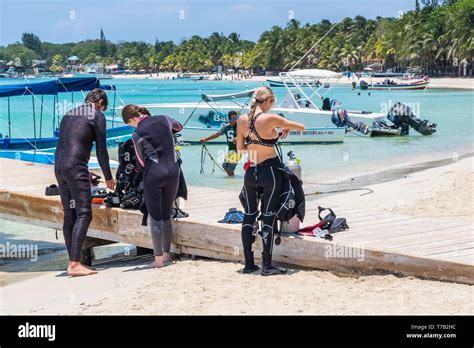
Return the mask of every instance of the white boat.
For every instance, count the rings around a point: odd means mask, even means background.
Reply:
[[[182,74],[177,74],[179,75],[175,77],[172,79],[187,80],[195,81],[208,80],[210,76],[206,75],[196,74],[188,73],[184,73]]]
[[[341,79],[342,74],[327,70],[315,69],[306,69],[280,73],[280,77],[288,92],[278,105],[272,108],[272,112],[305,125],[307,131],[301,132],[292,131],[282,143],[342,143],[347,132],[347,125],[337,125],[333,122],[335,113],[341,109],[341,103],[322,96],[318,91],[327,84],[330,79]],[[254,90],[247,90],[242,92],[218,95],[201,94],[201,101],[184,103],[165,103],[143,104],[153,115],[164,114],[179,120],[183,125],[182,138],[185,143],[199,143],[199,140],[219,130],[222,124],[228,122],[227,113],[232,110],[240,114],[247,113],[250,100]],[[351,121],[360,125],[372,126],[376,122],[386,120],[386,114],[364,111],[346,110]],[[209,141],[213,143],[225,143],[224,137]],[[320,80],[321,84],[317,87],[314,83],[315,80]],[[245,102],[238,101],[246,98]]]
[[[303,123],[307,130],[303,132],[292,132],[281,143],[342,143],[346,132],[346,127],[336,126],[332,120],[334,109],[340,107],[340,103],[333,103],[333,108],[330,107],[330,101],[322,96],[317,92],[332,78],[339,78],[343,75],[328,70],[310,69],[280,73],[280,78],[289,92],[276,107],[272,108],[272,113],[278,114],[293,121]],[[232,110],[240,114],[248,112],[248,105],[254,90],[249,90],[241,92],[219,95],[202,94],[200,102],[182,103],[167,103],[143,104],[153,114],[164,114],[179,120],[184,126],[182,133],[183,141],[189,143],[198,143],[200,139],[205,137],[217,131],[223,123],[228,122],[227,113]],[[367,111],[348,111],[348,115],[354,122],[363,123],[369,126],[374,122],[385,119],[385,115],[381,113],[374,113]],[[319,87],[314,85],[314,80],[325,80]],[[219,143],[226,142],[222,137],[210,142]],[[237,100],[248,99],[243,103]]]
[[[427,88],[430,82],[429,76],[424,76],[420,78],[415,78],[415,76],[411,74],[403,73],[376,73],[370,68],[365,68],[364,71],[368,77],[369,81],[361,80],[358,87],[362,90],[422,90]],[[383,76],[385,79],[381,81],[376,82],[373,78],[378,78]]]
[[[271,87],[286,87],[285,83],[282,81],[281,80],[267,79],[266,81],[269,85]],[[318,87],[319,83],[319,81],[318,80],[314,80],[311,84],[317,87]],[[290,82],[286,84],[289,86],[287,87],[294,87],[294,84]]]
[[[70,73],[62,74],[61,77],[73,78],[77,78],[79,77],[81,78],[94,77],[101,80],[108,79],[112,79],[113,77],[112,75],[108,74],[99,73],[94,70],[88,70],[87,72],[75,73]]]
[[[227,115],[229,111],[233,110],[240,114],[248,112],[248,103],[255,90],[249,90],[244,92],[222,95],[214,95],[202,94],[200,102],[194,103],[170,103],[148,104],[143,105],[153,114],[164,114],[172,117],[180,121],[184,127],[182,131],[182,138],[185,143],[199,143],[200,139],[206,137],[219,130],[222,124],[228,122]],[[304,123],[307,129],[303,132],[295,131],[290,132],[287,138],[280,141],[284,143],[339,143],[343,142],[345,133],[345,127],[338,127],[331,123],[330,119],[330,115],[319,115],[296,108],[275,107],[271,111],[289,119]],[[212,143],[226,143],[223,137],[210,141]],[[242,104],[237,102],[237,100],[247,98],[246,102]]]

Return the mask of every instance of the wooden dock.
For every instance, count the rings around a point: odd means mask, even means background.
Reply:
[[[474,284],[474,241],[473,224],[446,219],[411,217],[386,212],[363,211],[348,207],[341,202],[340,206],[334,208],[338,215],[346,217],[350,226],[350,230],[336,233],[332,242],[318,238],[293,236],[283,237],[280,245],[274,247],[274,260],[288,264],[345,273],[350,272],[369,274],[392,273],[470,284]],[[243,261],[239,226],[217,223],[231,206],[241,209],[237,196],[239,192],[191,186],[189,190],[189,200],[180,206],[191,216],[174,222],[173,248],[178,252],[226,260]],[[55,182],[53,167],[5,159],[0,159],[0,218],[61,230],[62,220],[62,208],[58,197],[48,197],[44,195],[45,187]],[[148,228],[141,226],[142,216],[139,212],[101,206],[94,206],[94,217],[88,235],[103,240],[133,244],[140,247],[151,248],[151,238]],[[311,224],[317,221],[317,200],[307,201],[306,223]],[[259,257],[261,246],[259,238],[253,248]]]

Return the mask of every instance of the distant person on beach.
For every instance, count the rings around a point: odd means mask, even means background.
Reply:
[[[182,125],[177,121],[165,115],[152,116],[146,108],[136,105],[126,105],[121,112],[124,123],[136,128],[132,137],[139,166],[143,173],[144,197],[150,220],[150,226],[155,260],[147,267],[152,268],[160,268],[172,260],[170,251],[172,235],[171,210],[177,195],[180,176],[180,169],[174,143],[173,134],[182,130]]]
[[[107,188],[114,190],[115,182],[111,173],[106,143],[106,120],[103,112],[107,109],[108,101],[106,93],[100,89],[94,89],[87,94],[84,104],[71,110],[64,115],[59,128],[59,139],[55,154],[55,175],[57,180],[64,212],[63,233],[69,256],[69,264],[66,272],[71,276],[83,276],[97,273],[96,271],[81,264],[81,250],[92,218],[91,197],[91,186],[88,165],[94,141],[96,146],[96,153],[100,166],[105,178]]]
[[[243,273],[251,273],[256,271],[260,268],[255,265],[252,247],[254,240],[254,226],[258,215],[262,216],[262,228],[261,232],[263,245],[262,260],[263,265],[261,275],[267,276],[285,273],[286,269],[274,267],[272,263],[272,256],[274,233],[277,227],[277,212],[280,206],[280,197],[283,179],[282,164],[275,147],[280,138],[286,138],[291,130],[303,131],[305,128],[303,124],[291,121],[278,115],[269,113],[275,102],[275,95],[270,88],[264,86],[257,89],[253,95],[248,115],[241,115],[238,120],[237,147],[239,153],[247,152],[250,163],[245,174],[243,191],[246,203],[244,219],[242,225],[242,239],[245,262]]]
[[[237,122],[238,116],[236,111],[229,111],[228,116],[229,123],[224,123],[219,131],[205,138],[200,139],[200,143],[204,143],[211,140],[218,138],[225,134],[228,147],[228,151],[222,165],[228,176],[234,176],[235,169],[241,158],[241,155],[237,153],[236,144],[237,126]]]

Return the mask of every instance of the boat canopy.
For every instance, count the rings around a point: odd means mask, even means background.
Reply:
[[[201,94],[201,97],[203,101],[208,102],[225,100],[229,100],[247,97],[251,97],[255,91],[255,89],[251,89],[253,90],[248,90],[241,92],[226,94],[217,95]]]
[[[341,78],[343,75],[340,73],[328,70],[320,69],[302,69],[300,70],[296,70],[287,72],[286,74],[292,77],[297,78],[323,79],[334,78]]]
[[[0,85],[0,97],[20,96],[29,93],[37,95],[54,95],[58,93],[91,90],[95,88],[100,88],[106,90],[115,90],[115,86],[109,85],[101,85],[99,79],[95,77],[77,77],[75,78],[60,78],[39,82],[26,82],[14,84],[6,84]]]

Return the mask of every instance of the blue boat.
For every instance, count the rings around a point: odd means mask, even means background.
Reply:
[[[71,78],[60,78],[37,82],[28,82],[13,84],[0,85],[0,98],[8,98],[8,134],[5,136],[0,135],[0,149],[16,151],[21,150],[35,150],[52,149],[57,146],[58,140],[59,115],[53,115],[53,135],[46,137],[42,136],[43,114],[43,106],[41,100],[39,119],[40,123],[38,135],[37,137],[36,121],[37,113],[35,106],[35,101],[38,95],[53,95],[55,103],[58,99],[58,93],[67,93],[88,91],[97,88],[114,91],[113,104],[114,115],[113,119],[114,121],[115,115],[116,87],[111,85],[101,85],[99,79],[95,77],[75,77]],[[29,138],[12,138],[11,134],[12,132],[10,102],[10,97],[22,96],[31,95],[32,99],[33,113],[34,136]],[[109,147],[116,146],[120,141],[124,140],[132,134],[132,129],[128,126],[122,125],[114,128],[115,122],[112,120],[112,128],[107,128],[107,142]]]
[[[0,138],[0,149],[16,151],[19,150],[35,150],[54,149],[57,145],[58,141],[58,132],[55,132],[57,135],[52,137],[36,138],[7,138],[9,137]],[[120,142],[128,140],[131,136],[132,131],[131,127],[127,125],[128,126],[122,126],[106,129],[107,147],[110,148],[116,147]]]
[[[32,150],[22,151],[0,150],[0,158],[4,158],[35,163],[51,165],[54,165],[55,157],[54,151],[30,151]],[[101,168],[96,157],[91,157],[88,164],[88,168],[92,170],[97,170]],[[110,168],[118,168],[118,162],[113,160],[109,160]]]

